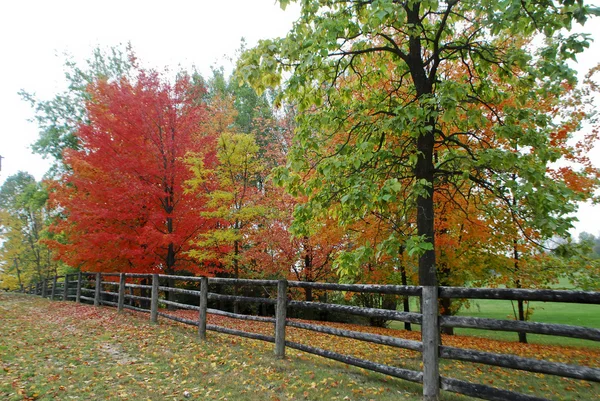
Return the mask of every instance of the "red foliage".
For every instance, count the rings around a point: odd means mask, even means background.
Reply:
[[[185,77],[179,77],[174,85],[167,83],[155,72],[141,71],[134,82],[124,78],[117,82],[98,81],[88,88],[90,99],[86,106],[90,124],[81,126],[77,134],[82,150],[68,150],[65,155],[66,163],[72,170],[62,178],[52,196],[53,204],[66,216],[52,228],[66,235],[66,244],[54,242],[59,258],[69,265],[92,271],[108,271],[171,272],[177,269],[195,270],[194,265],[182,256],[190,247],[190,240],[210,223],[199,213],[205,202],[202,196],[184,193],[184,182],[192,176],[183,159],[186,153],[214,147],[214,136],[203,134],[202,128],[207,118],[206,106],[198,101],[204,89],[194,85]],[[203,151],[206,166],[216,163],[214,153]]]

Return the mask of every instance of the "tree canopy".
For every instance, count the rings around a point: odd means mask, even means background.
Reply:
[[[579,117],[559,114],[565,100],[576,81],[575,71],[566,64],[588,45],[587,35],[568,33],[574,22],[583,23],[594,10],[581,2],[567,1],[539,2],[403,1],[387,0],[359,2],[314,0],[302,2],[301,16],[285,39],[265,40],[243,55],[238,65],[239,74],[259,90],[282,84],[281,101],[297,105],[299,111],[295,141],[288,168],[280,170],[280,177],[292,191],[305,194],[309,201],[295,211],[297,232],[308,220],[329,214],[346,226],[370,214],[398,214],[409,228],[403,239],[392,229],[381,250],[395,254],[403,242],[409,254],[419,255],[419,284],[436,285],[436,203],[450,201],[467,222],[475,213],[485,215],[488,221],[511,223],[520,236],[539,241],[556,233],[565,234],[571,224],[576,201],[590,198],[598,184],[598,172],[588,164],[570,167],[565,175],[551,171],[560,159],[572,160],[577,151],[569,148],[566,141],[580,125]],[[461,225],[444,229],[459,234]],[[477,206],[466,208],[463,199]],[[541,43],[531,44],[534,36]]]
[[[208,115],[205,105],[195,102],[203,88],[192,84],[189,77],[180,75],[172,85],[156,72],[140,70],[134,80],[122,76],[117,82],[99,78],[87,88],[89,99],[86,103],[88,124],[81,125],[75,134],[78,141],[78,149],[66,150],[64,158],[69,170],[53,188],[52,197],[53,205],[63,212],[64,218],[54,227],[54,231],[67,233],[69,240],[66,244],[55,243],[61,258],[73,266],[83,266],[89,270],[116,270],[161,271],[172,274],[175,269],[195,267],[184,255],[190,248],[189,242],[199,233],[207,228],[208,221],[198,211],[204,203],[204,199],[184,193],[184,183],[192,175],[184,160],[185,154],[211,146],[212,136],[203,134],[202,126]],[[204,158],[205,165],[214,164],[214,154],[207,152]]]

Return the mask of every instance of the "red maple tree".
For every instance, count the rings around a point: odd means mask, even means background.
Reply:
[[[52,198],[55,206],[65,216],[53,227],[54,231],[63,233],[67,241],[53,243],[59,252],[59,258],[69,265],[92,271],[131,271],[172,273],[176,270],[186,269],[193,271],[204,270],[185,258],[185,254],[190,248],[192,239],[210,223],[200,212],[206,204],[202,194],[185,193],[184,183],[192,175],[184,161],[185,153],[206,148],[215,149],[214,135],[207,134],[204,128],[208,114],[205,106],[200,100],[204,88],[193,84],[187,76],[179,76],[174,84],[169,83],[157,73],[141,70],[135,79],[123,78],[116,82],[99,80],[88,88],[89,100],[86,107],[90,124],[80,126],[77,135],[82,150],[65,152],[65,160],[70,169],[56,185]],[[215,163],[214,153],[203,150],[205,164],[210,165]]]

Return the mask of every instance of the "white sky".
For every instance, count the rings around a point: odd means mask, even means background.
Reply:
[[[289,6],[285,12],[272,0],[172,0],[168,1],[140,0],[15,0],[0,2],[0,50],[2,57],[0,64],[0,153],[3,157],[0,184],[9,176],[20,170],[27,171],[40,180],[51,163],[31,153],[30,146],[38,137],[38,129],[35,123],[28,121],[34,116],[30,106],[16,94],[21,89],[36,93],[39,98],[48,99],[64,89],[63,66],[63,53],[67,52],[82,61],[90,56],[92,49],[98,46],[105,48],[129,42],[144,65],[157,68],[195,65],[202,73],[208,75],[211,66],[229,65],[228,59],[234,56],[243,36],[250,48],[260,39],[285,35],[298,14],[297,7]],[[579,221],[574,232],[586,231],[595,234],[600,234],[600,207],[582,205],[578,214]],[[578,70],[585,71],[600,61],[600,29],[597,20],[588,23],[597,40],[581,59]],[[594,161],[600,167],[600,144],[595,151]]]

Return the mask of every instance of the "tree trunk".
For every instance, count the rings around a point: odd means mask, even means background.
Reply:
[[[141,288],[140,291],[140,296],[143,297],[148,298],[150,297],[150,293],[149,289],[145,288]],[[145,300],[140,300],[140,306],[145,309],[150,309],[150,300],[143,299]],[[149,281],[145,278],[142,278],[140,282],[141,285],[149,285]]]
[[[518,300],[517,302],[518,306],[518,310],[519,320],[521,321],[525,321],[526,319],[525,313],[524,310],[524,301],[522,300]],[[528,341],[527,340],[527,333],[525,332],[518,332],[519,340],[520,343],[524,343],[525,345]]]
[[[310,254],[310,248],[308,244],[308,237],[304,237],[305,252],[304,263],[304,280],[308,282],[312,281],[312,258]],[[310,320],[314,320],[315,315],[315,311],[312,309],[307,309],[304,313],[305,318]],[[305,293],[306,301],[312,301],[313,299],[312,288],[306,288]]]
[[[514,269],[514,273],[518,275],[519,269],[519,256],[517,244],[517,240],[514,240],[513,243]],[[518,318],[521,322],[526,320],[524,309],[524,304],[523,300],[517,300],[518,310]],[[518,332],[519,342],[526,344],[527,342],[527,332]],[[515,288],[522,288],[521,282],[518,278],[515,281]]]
[[[417,160],[414,171],[416,181],[427,185],[423,193],[419,194],[416,201],[417,215],[417,235],[432,245],[432,249],[423,251],[419,258],[419,284],[423,286],[437,286],[434,244],[434,203],[433,199],[434,187],[434,170],[433,160],[435,121],[434,117],[427,117],[422,126],[414,128],[419,130],[417,140]],[[429,97],[433,92],[433,77],[428,77],[425,67],[420,36],[411,36],[409,40],[409,49],[407,61],[416,91],[416,98],[421,99]],[[407,7],[407,22],[416,27],[421,24],[419,2]],[[423,106],[429,110],[429,106]]]
[[[308,302],[312,302],[313,299],[312,288],[308,287],[310,288],[305,288],[305,300]]]
[[[175,273],[175,269],[174,266],[176,262],[176,257],[174,248],[174,244],[169,242],[166,258],[166,264],[165,273],[171,275]],[[167,291],[166,296],[167,300],[174,302],[176,295],[173,291]],[[174,279],[167,279],[167,287],[172,288],[176,285]],[[167,223],[169,232],[172,232],[172,218],[167,218]],[[176,309],[173,305],[168,305],[168,310],[174,310]]]
[[[450,277],[450,270],[448,267],[446,262],[440,262],[438,266],[439,278],[439,285],[450,285],[449,275]],[[440,298],[440,304],[441,310],[440,312],[442,316],[452,316],[452,311],[451,307],[452,305],[452,298]],[[454,335],[454,327],[442,327],[441,330],[442,333],[448,335]],[[442,255],[444,255],[442,250]]]
[[[21,292],[23,292],[23,286],[24,288],[22,281],[19,267],[18,260],[17,258],[14,258],[13,261],[15,269],[17,276],[19,288],[20,288]]]
[[[404,286],[408,285],[407,278],[406,270],[404,265],[400,265],[401,280],[401,284]],[[410,312],[410,301],[408,296],[403,296],[403,308],[404,312]],[[405,330],[410,331],[412,331],[411,323],[409,322],[404,322],[404,326]]]
[[[449,298],[441,298],[440,303],[442,308],[442,312],[441,315],[444,316],[452,316],[451,305],[452,300]],[[442,333],[448,335],[454,335],[454,327],[447,327],[443,326],[441,330]]]
[[[237,280],[239,277],[239,263],[238,259],[239,251],[239,241],[235,239],[234,244],[234,261],[233,259],[234,267],[234,276]],[[240,313],[240,308],[238,300],[234,300],[234,313]],[[239,285],[236,283],[233,288],[234,296],[238,296],[239,294]]]

